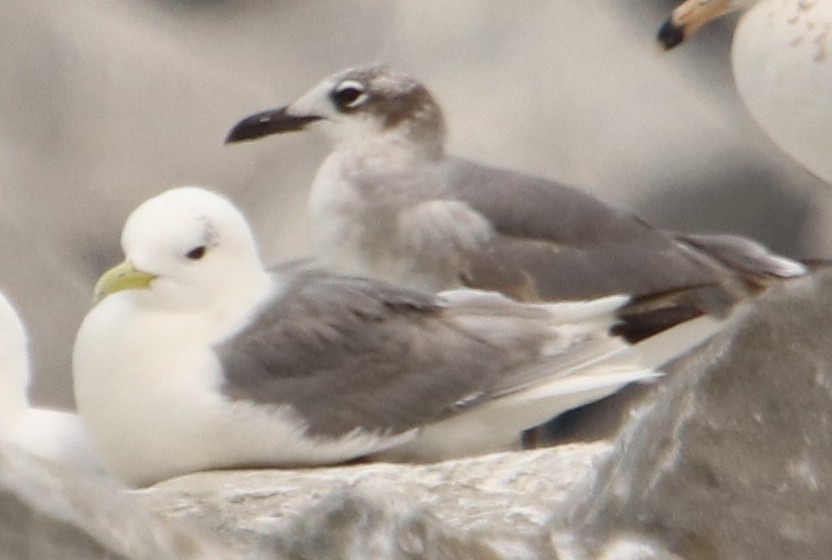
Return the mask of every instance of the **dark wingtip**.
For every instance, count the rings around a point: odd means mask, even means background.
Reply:
[[[666,51],[674,48],[680,44],[686,39],[684,27],[675,24],[670,17],[660,28],[657,35],[657,40],[662,49]]]
[[[228,134],[225,139],[225,144],[254,140],[268,135],[301,130],[308,124],[321,119],[322,117],[312,115],[304,116],[296,116],[288,114],[285,107],[253,114],[237,123]]]

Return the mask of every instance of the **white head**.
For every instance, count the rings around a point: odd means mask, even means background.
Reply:
[[[170,190],[143,203],[128,218],[122,234],[122,246],[126,258],[125,262],[104,274],[96,287],[96,298],[123,291],[122,297],[131,297],[139,305],[171,310],[223,313],[245,303],[254,292],[261,293],[268,281],[251,231],[244,216],[232,203],[220,195],[199,187],[182,187]]]
[[[336,142],[351,143],[382,135],[394,135],[400,139],[408,141],[431,157],[438,157],[443,153],[446,131],[442,111],[427,88],[409,76],[392,70],[382,64],[345,70],[327,78],[289,105],[250,116],[236,125],[228,135],[227,142],[246,141],[273,134],[301,130],[312,124],[325,130]]]
[[[28,407],[27,391],[30,378],[30,370],[28,354],[28,340],[23,323],[14,308],[2,293],[0,295],[0,419],[8,420],[7,416],[18,412]],[[0,426],[1,432],[4,426]]]

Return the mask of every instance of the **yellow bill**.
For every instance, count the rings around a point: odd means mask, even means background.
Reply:
[[[93,301],[96,303],[108,295],[119,291],[139,289],[147,289],[152,281],[158,276],[156,275],[136,269],[132,263],[126,261],[110,269],[101,276],[94,289]]]

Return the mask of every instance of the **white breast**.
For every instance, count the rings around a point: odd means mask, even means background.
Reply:
[[[365,257],[361,242],[366,234],[366,225],[358,217],[364,209],[363,197],[351,186],[343,164],[344,157],[337,151],[327,157],[320,167],[313,182],[307,207],[308,225],[315,254],[328,267],[345,274],[371,275],[372,267]]]
[[[168,476],[177,464],[184,466],[202,460],[200,450],[211,442],[211,417],[219,403],[217,395],[210,390],[220,382],[198,321],[188,315],[160,317],[158,313],[137,314],[129,304],[129,294],[120,293],[106,298],[89,313],[79,330],[74,351],[75,395],[79,413],[87,425],[109,468],[132,483]]]

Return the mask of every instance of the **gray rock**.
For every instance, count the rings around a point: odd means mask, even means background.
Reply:
[[[316,469],[231,471],[198,473],[171,480],[141,491],[126,490],[107,477],[60,469],[11,447],[0,448],[0,557],[4,560],[43,559],[128,560],[276,558],[483,559],[543,560],[555,557],[545,525],[550,514],[610,450],[610,444],[600,443],[526,452],[512,452],[429,465],[366,464]]]
[[[298,470],[223,471],[198,473],[166,481],[139,493],[151,508],[181,522],[205,528],[242,552],[251,552],[264,547],[291,558],[543,558],[552,553],[545,530],[548,518],[609,452],[609,444],[603,442],[523,452],[510,452],[426,465],[370,464]],[[368,547],[377,552],[366,557]]]
[[[457,560],[497,560],[510,558],[516,560],[555,560],[554,550],[542,530],[535,535],[524,537],[506,534],[498,527],[495,534],[481,534],[462,531],[446,524],[426,507],[416,507],[410,502],[387,498],[378,493],[354,492],[337,492],[296,517],[287,529],[276,536],[270,548],[281,558],[349,560],[371,558],[398,560],[438,559]]]
[[[205,537],[189,533],[143,506],[136,497],[125,492],[113,481],[103,476],[78,472],[43,461],[10,446],[0,446],[0,557],[4,560],[133,560],[216,559],[231,558],[228,552]]]
[[[634,546],[626,546],[630,538],[644,549],[662,550],[689,559],[747,559],[776,558],[827,559],[832,549],[832,393],[832,274],[827,273],[774,289],[760,303],[745,310],[736,327],[691,360],[655,393],[653,404],[639,413],[619,438],[612,459],[599,474],[595,487],[555,526],[566,532],[560,547],[579,558],[595,558],[618,548],[618,558],[643,558]]]

